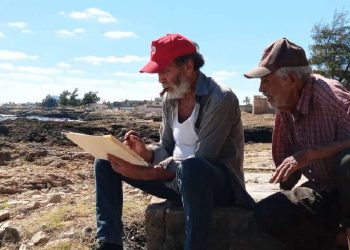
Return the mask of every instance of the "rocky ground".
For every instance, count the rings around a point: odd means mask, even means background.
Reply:
[[[72,143],[61,134],[62,130],[92,134],[111,134],[121,138],[127,130],[133,129],[138,131],[147,144],[158,140],[159,122],[154,122],[151,115],[109,112],[88,114],[83,112],[71,113],[70,119],[80,117],[84,121],[68,122],[56,122],[22,119],[0,121],[0,249],[91,249],[95,243],[94,193],[93,158]],[[249,191],[255,193],[257,200],[278,188],[267,184],[273,166],[270,154],[270,143],[273,120],[273,115],[264,115],[254,116],[243,112],[243,118],[246,131],[245,163],[246,173],[246,182]],[[152,197],[125,184],[124,211],[125,233],[125,249],[145,249],[144,224],[143,216],[145,207],[152,201]],[[265,134],[259,140],[259,134]],[[45,117],[53,113],[47,112]],[[43,114],[38,111],[35,115]]]

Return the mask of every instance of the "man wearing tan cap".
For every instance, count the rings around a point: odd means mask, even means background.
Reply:
[[[145,145],[138,133],[134,131],[127,132],[125,136],[125,143],[149,163],[148,167],[133,165],[110,154],[109,161],[97,160],[95,164],[96,186],[97,234],[100,245],[99,249],[122,249],[122,241],[123,227],[121,219],[122,207],[122,181],[128,183],[153,195],[176,202],[183,206],[186,234],[184,249],[201,250],[207,249],[208,230],[210,225],[213,207],[238,205],[248,208],[253,206],[254,202],[245,190],[243,171],[242,167],[244,140],[239,105],[237,98],[229,88],[219,85],[212,79],[203,74],[200,70],[204,63],[203,58],[194,42],[179,34],[169,34],[151,42],[151,60],[139,71],[157,74],[163,89],[161,93],[163,97],[163,116],[159,143],[155,145]]]
[[[276,41],[266,48],[258,66],[245,74],[246,78],[261,78],[259,91],[265,95],[270,106],[277,110],[272,142],[272,153],[276,168],[269,182],[278,183],[283,190],[264,199],[257,204],[255,213],[260,225],[282,241],[291,249],[333,249],[336,233],[340,223],[347,229],[348,245],[350,232],[350,93],[338,82],[313,73],[303,50],[304,49],[284,38]],[[299,187],[294,187],[302,175],[308,180]]]

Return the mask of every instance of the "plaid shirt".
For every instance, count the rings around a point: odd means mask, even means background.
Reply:
[[[315,74],[312,77],[312,81],[306,84],[303,90],[295,112],[290,112],[278,111],[276,115],[272,146],[273,159],[276,166],[280,165],[285,158],[293,154],[310,146],[322,146],[337,141],[341,141],[350,138],[350,94],[345,88],[336,81]],[[322,160],[316,160],[309,165],[301,169],[302,174],[309,180],[309,186],[319,191],[328,189],[334,187],[334,182],[332,176],[332,158],[327,158]]]

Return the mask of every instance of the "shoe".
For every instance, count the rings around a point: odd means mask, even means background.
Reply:
[[[112,243],[104,242],[99,242],[95,248],[93,249],[96,250],[123,250],[123,247],[120,245]]]

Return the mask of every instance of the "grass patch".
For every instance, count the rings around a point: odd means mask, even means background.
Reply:
[[[136,199],[131,197],[131,199],[128,199],[124,200],[123,207],[123,216],[124,220],[129,221],[144,221],[144,218],[145,210],[149,202],[147,199]]]
[[[0,203],[0,210],[4,210],[10,207],[9,206],[7,203],[8,202],[3,202],[5,203]]]
[[[79,218],[86,217],[90,217],[94,213],[93,206],[89,203],[83,203],[79,204],[72,204],[64,205],[60,204],[58,207],[50,208],[47,210],[41,211],[35,215],[33,215],[31,220],[26,223],[25,229],[30,235],[40,230],[43,230],[49,232],[56,231],[60,231],[71,227],[78,223]]]

